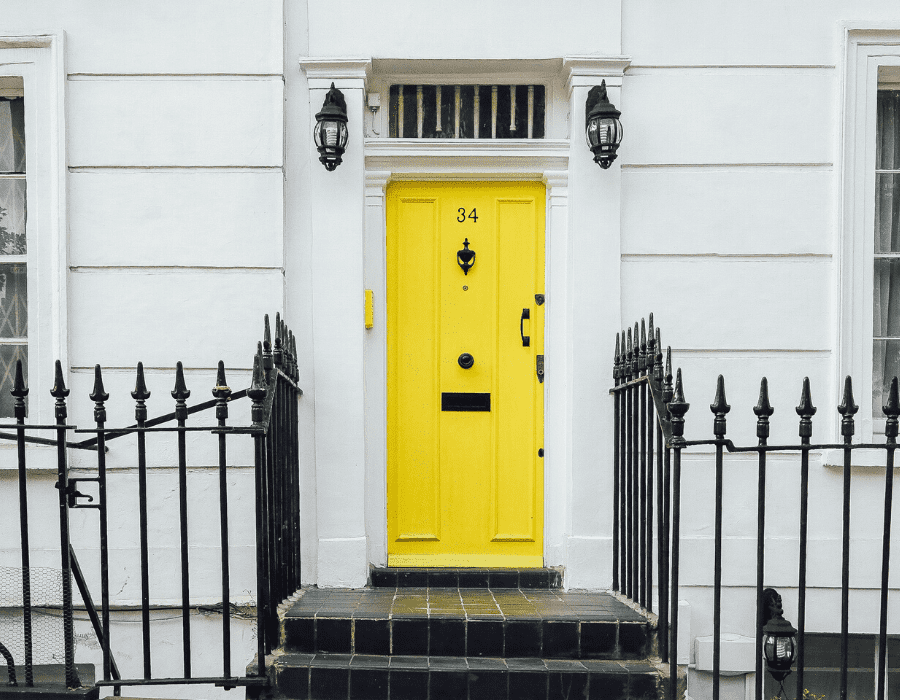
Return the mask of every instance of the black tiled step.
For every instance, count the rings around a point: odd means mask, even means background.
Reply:
[[[653,700],[663,697],[661,673],[649,663],[633,661],[594,661],[449,657],[370,656],[286,654],[276,658],[271,668],[278,696],[287,700],[403,700],[548,700],[578,698],[613,700]]]
[[[562,584],[561,570],[549,568],[498,569],[490,568],[395,568],[372,568],[370,580],[372,586],[378,588],[426,588],[433,587],[456,588],[517,588],[529,590],[538,589],[551,590],[560,588]]]
[[[458,589],[404,589],[409,595],[383,590],[334,591],[310,589],[287,611],[283,624],[285,649],[290,652],[315,653],[542,658],[571,659],[641,659],[647,654],[651,630],[646,619],[608,594],[537,591]]]
[[[284,622],[284,647],[290,653],[313,653],[450,656],[551,658],[568,659],[638,659],[646,657],[650,632],[647,622],[602,622],[571,620],[460,619],[434,617],[410,618],[373,619],[286,618]],[[347,634],[334,635],[334,623],[346,623]]]

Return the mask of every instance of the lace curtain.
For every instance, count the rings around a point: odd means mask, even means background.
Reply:
[[[875,230],[874,296],[873,417],[879,417],[892,378],[900,375],[900,90],[883,90],[878,92],[877,107],[877,128]]]

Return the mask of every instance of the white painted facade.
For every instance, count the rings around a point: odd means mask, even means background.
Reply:
[[[303,580],[321,586],[364,586],[369,566],[386,564],[385,186],[401,179],[535,180],[546,183],[545,564],[564,567],[567,587],[603,589],[611,586],[612,428],[611,369],[614,333],[652,311],[685,377],[688,438],[710,437],[715,375],[724,373],[730,404],[728,436],[742,444],[755,442],[755,406],[760,376],[767,375],[774,407],[771,442],[794,442],[801,379],[809,375],[818,415],[814,439],[836,440],[840,377],[850,372],[857,381],[858,437],[868,441],[880,428],[870,409],[874,104],[878,65],[900,65],[900,7],[890,0],[752,3],[621,1],[387,3],[257,0],[165,0],[121,7],[93,1],[6,0],[0,20],[0,75],[23,75],[28,113],[29,308],[32,418],[52,419],[52,360],[62,359],[71,391],[70,423],[90,424],[93,364],[104,366],[111,423],[131,421],[135,363],[147,366],[151,416],[169,411],[175,361],[184,361],[193,403],[212,388],[215,362],[224,359],[232,388],[246,384],[263,313],[282,311],[295,333],[300,357]],[[388,87],[395,83],[483,83],[544,83],[547,91],[547,138],[533,141],[439,141],[387,138]],[[840,469],[837,455],[815,454],[811,477],[809,631],[834,632],[838,625]],[[726,473],[725,632],[753,637],[756,463],[737,458]],[[711,635],[713,486],[711,458],[685,456],[681,595],[690,605],[691,637]],[[854,473],[851,631],[875,631],[880,547],[881,471],[861,463]],[[767,584],[784,593],[788,618],[795,609],[798,468],[793,460],[771,457]],[[606,172],[595,166],[582,136],[586,92],[605,79],[626,131],[617,162]],[[347,98],[350,138],[343,164],[332,173],[320,166],[311,137],[314,118],[332,81]],[[197,603],[215,600],[218,581],[214,522],[205,527],[201,495],[191,506]],[[251,502],[234,506],[235,538],[233,589],[253,593]],[[118,604],[139,601],[134,537],[124,526],[114,546],[127,564],[114,575]],[[16,533],[14,451],[0,445],[0,532]],[[35,520],[54,511],[53,453],[34,448]],[[178,570],[178,544],[170,513],[161,506],[151,524],[155,558]],[[174,448],[160,447],[151,484],[163,504],[174,492]],[[96,569],[93,515],[72,526],[85,569]],[[251,493],[250,446],[236,458],[231,494]],[[112,446],[109,467],[135,479],[133,451]],[[161,574],[151,587],[160,603],[178,599],[177,581]],[[363,290],[375,290],[375,327],[363,328]],[[2,538],[2,563],[14,560],[15,539]],[[366,107],[368,93],[379,93],[382,107],[374,114]],[[50,550],[32,555],[42,566],[56,563]],[[48,516],[46,536],[52,548],[55,520]],[[889,630],[900,633],[900,620],[893,610]],[[231,419],[248,418],[236,404]]]

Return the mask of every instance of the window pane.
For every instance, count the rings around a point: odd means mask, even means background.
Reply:
[[[27,273],[25,264],[0,264],[0,338],[27,338]]]
[[[23,375],[27,377],[28,350],[27,345],[0,345],[0,418],[7,418],[14,417],[14,398],[10,393],[14,383],[16,361],[21,358],[23,366]],[[26,407],[28,399],[26,396]]]
[[[900,377],[900,340],[875,340],[873,351],[873,400],[872,409],[874,418],[883,418],[882,407],[886,401],[891,381],[894,376]]]
[[[875,228],[875,253],[900,252],[900,175],[881,173],[876,175]]]
[[[14,98],[12,99],[0,99],[0,172],[12,172],[25,173],[24,98]]]
[[[24,179],[0,179],[0,255],[23,255],[27,253],[26,238],[26,183]]]
[[[900,169],[900,90],[879,90],[877,94],[877,126],[876,169]]]
[[[873,333],[875,337],[900,337],[900,259],[888,259],[882,258],[874,260],[874,297],[873,314],[874,318]]]

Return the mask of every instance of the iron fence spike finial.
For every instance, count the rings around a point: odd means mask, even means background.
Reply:
[[[795,409],[798,415],[810,418],[816,413],[817,408],[812,404],[811,397],[809,377],[805,377],[803,381],[801,395],[800,403]]]
[[[767,378],[763,377],[761,380],[759,397],[757,405],[753,409],[754,413],[760,418],[768,418],[774,413],[774,409],[771,405],[769,399]]]
[[[56,360],[55,365],[55,372],[54,385],[51,391],[51,395],[58,399],[66,398],[70,392],[65,385],[64,377],[60,360]]]
[[[27,395],[29,390],[26,386],[24,378],[24,373],[22,367],[22,363],[21,359],[16,359],[16,367],[14,383],[11,393],[15,398],[23,398]]]
[[[795,409],[797,413],[801,418],[799,428],[799,435],[806,443],[812,435],[812,416],[816,414],[817,409],[812,403],[811,399],[809,378],[805,377],[803,381],[800,403]]]
[[[614,384],[618,385],[621,377],[620,354],[620,336],[617,332],[614,352],[613,373]]]
[[[225,372],[225,368],[224,361],[220,360],[219,359],[217,368],[216,385],[216,389],[222,389],[227,388],[227,384]]]
[[[884,414],[889,418],[895,418],[900,415],[900,396],[898,396],[898,379],[895,375],[892,379],[889,391],[887,403],[882,408]]]
[[[758,416],[757,425],[757,436],[760,440],[760,444],[764,444],[765,440],[769,437],[769,417],[774,413],[774,409],[771,405],[769,399],[767,377],[762,377],[760,384],[760,392],[758,402],[752,411]]]
[[[216,416],[218,420],[223,421],[228,418],[228,410],[227,401],[231,394],[231,390],[227,385],[224,362],[219,359],[217,370],[216,385],[212,391],[213,396],[218,400],[216,404]]]
[[[95,378],[93,390],[89,397],[93,401],[96,403],[102,403],[109,399],[109,394],[105,392],[102,376],[101,367],[98,363],[95,366]]]
[[[646,329],[645,319],[642,318],[640,324],[640,353],[638,363],[638,369],[641,375],[645,374],[649,365],[648,358],[648,347]]]
[[[262,360],[259,354],[254,356],[253,373],[251,383],[248,394],[253,401],[261,400],[266,396],[267,386],[265,379]]]
[[[713,404],[710,405],[710,410],[715,414],[714,425],[714,433],[718,436],[723,436],[726,431],[726,420],[725,415],[729,412],[731,407],[727,404],[726,400],[724,382],[724,377],[720,374],[717,380],[717,385],[715,398]]]
[[[653,340],[655,336],[654,329],[654,315],[651,311],[649,314],[648,329],[648,339]]]
[[[689,404],[686,404],[683,389],[682,372],[680,366],[677,370],[674,388],[673,400],[669,403],[676,403],[674,404],[689,406]]]
[[[137,367],[136,382],[134,391],[131,392],[132,398],[139,401],[144,401],[149,398],[151,394],[147,389],[144,376],[144,370],[142,362],[138,362]]]
[[[664,378],[663,359],[663,354],[662,350],[660,329],[656,327],[655,338],[654,378],[658,382],[662,382]]]
[[[838,410],[845,419],[849,417],[852,421],[852,416],[858,411],[859,407],[854,402],[852,387],[852,379],[848,374],[845,379],[844,386],[842,403],[838,408]]]
[[[264,314],[264,334],[263,345],[264,349],[268,352],[272,346],[270,325],[269,318],[269,314]]]
[[[640,354],[639,324],[636,321],[634,325],[632,362],[631,372],[632,376],[637,377],[639,372]]]
[[[837,409],[842,416],[841,427],[841,433],[846,442],[850,440],[855,431],[854,420],[853,416],[855,415],[859,407],[854,403],[852,389],[852,381],[849,375],[845,378],[842,404]]]
[[[898,396],[898,379],[895,375],[892,379],[889,391],[887,404],[883,405],[882,409],[887,419],[885,427],[885,433],[888,443],[894,443],[898,434],[898,427],[900,427],[900,423],[898,423],[898,416],[900,416],[900,396]]]
[[[178,361],[176,364],[176,375],[175,386],[171,394],[173,398],[179,401],[183,401],[190,397],[191,392],[187,389],[184,377],[183,366],[182,362]]]
[[[671,417],[671,422],[673,438],[673,443],[683,443],[684,423],[684,416],[691,406],[685,400],[683,390],[683,386],[681,369],[678,367],[674,388],[674,392],[668,404],[668,410]]]

